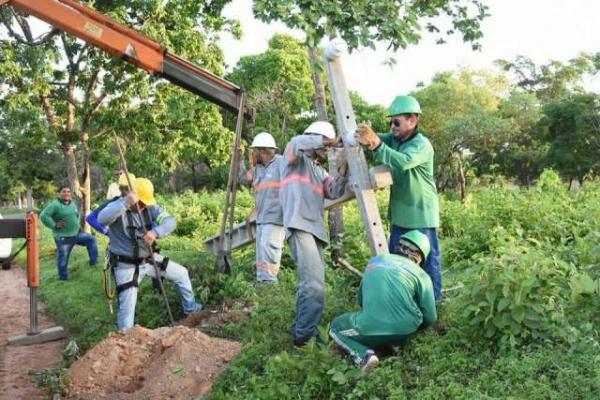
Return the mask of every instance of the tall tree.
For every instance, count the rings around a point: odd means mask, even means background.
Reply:
[[[548,163],[557,170],[563,176],[571,180],[576,179],[582,182],[585,175],[592,173],[596,175],[600,174],[600,95],[591,93],[585,94],[575,94],[571,96],[556,100],[545,105],[543,109],[544,116],[540,124],[545,133],[550,146],[548,154]]]
[[[542,135],[538,125],[542,115],[541,103],[534,94],[525,92],[521,90],[513,90],[509,97],[502,99],[498,112],[501,118],[507,121],[511,125],[503,141],[499,147],[496,161],[500,172],[505,176],[518,178],[520,183],[528,186],[532,185],[532,180],[542,172],[546,159],[548,144]]]
[[[97,115],[110,103],[111,108],[119,106],[123,109],[140,104],[152,105],[157,87],[155,79],[127,64],[109,57],[90,45],[50,27],[40,34],[35,34],[37,27],[29,17],[8,7],[2,7],[0,17],[3,29],[0,35],[1,58],[0,83],[9,88],[1,98],[7,103],[23,102],[29,105],[37,105],[40,112],[36,118],[44,120],[48,130],[53,134],[66,160],[69,182],[74,192],[81,199],[83,215],[90,209],[90,137],[102,134],[107,130],[95,123]],[[124,24],[147,34],[176,53],[219,73],[223,58],[216,44],[216,32],[228,28],[237,34],[239,29],[236,23],[220,17],[221,10],[228,1],[213,2],[206,4],[192,0],[151,0],[119,1],[89,0],[86,4]]]
[[[455,182],[461,185],[461,177],[464,173],[463,166],[464,156],[468,155],[471,160],[480,160],[479,169],[484,170],[483,160],[490,159],[494,153],[493,149],[500,139],[499,133],[507,128],[495,114],[503,96],[509,89],[509,84],[503,76],[484,71],[477,71],[463,69],[454,73],[448,72],[437,74],[430,84],[413,93],[420,103],[423,110],[423,129],[432,139],[436,156],[436,174],[439,188],[443,189],[448,185]],[[486,154],[472,154],[476,148]]]
[[[385,132],[389,130],[389,122],[388,111],[386,107],[376,104],[370,104],[356,92],[352,91],[350,93],[350,97],[357,121],[365,122],[369,122],[375,132]]]
[[[255,123],[255,130],[259,131],[264,130],[274,135],[277,143],[283,146],[301,127],[299,123],[304,123],[304,115],[313,110],[312,96],[313,90],[311,75],[311,66],[304,44],[289,35],[277,34],[270,39],[267,50],[260,54],[241,57],[234,69],[227,77],[247,90],[250,104],[258,110]]]
[[[522,88],[526,92],[535,94],[539,99],[545,102],[550,101],[559,97],[567,96],[573,92],[581,93],[585,92],[582,83],[584,78],[596,74],[600,69],[600,52],[595,54],[583,53],[565,63],[559,61],[553,60],[541,65],[536,65],[530,58],[520,55],[511,61],[505,60],[497,60],[496,64],[504,70],[513,74],[516,80],[518,87]]]

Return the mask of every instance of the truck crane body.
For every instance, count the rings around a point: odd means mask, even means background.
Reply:
[[[73,0],[0,0],[0,6],[6,5],[33,16],[94,46],[105,51],[154,75],[162,77],[179,86],[204,98],[236,114],[240,107],[240,100],[243,89],[232,83],[169,52],[164,46],[142,34],[119,23],[100,13]],[[251,118],[250,110],[243,109],[245,116]]]

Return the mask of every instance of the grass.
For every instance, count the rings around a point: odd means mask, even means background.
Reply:
[[[355,297],[359,280],[347,271],[333,268],[329,259],[326,274],[327,303],[322,328],[323,346],[312,343],[299,351],[292,346],[290,330],[295,311],[295,269],[289,254],[284,254],[279,284],[258,289],[254,285],[254,253],[251,247],[234,254],[232,276],[214,275],[212,258],[200,250],[201,238],[214,232],[219,220],[209,216],[218,212],[218,198],[206,194],[177,196],[163,201],[182,223],[185,233],[160,240],[163,252],[189,267],[197,297],[213,306],[228,298],[252,299],[255,305],[250,318],[224,326],[217,335],[241,341],[243,350],[216,383],[211,394],[211,399],[489,399],[600,399],[600,295],[593,293],[571,298],[569,282],[550,282],[553,298],[531,296],[532,301],[552,302],[564,318],[551,322],[563,329],[554,337],[533,340],[529,336],[509,346],[498,337],[486,338],[483,322],[472,321],[464,312],[474,297],[471,292],[490,263],[515,243],[521,247],[511,260],[522,263],[534,248],[546,261],[555,259],[568,264],[574,273],[600,278],[600,240],[599,210],[600,184],[591,184],[578,193],[492,188],[473,192],[466,204],[447,199],[443,200],[443,219],[444,284],[446,288],[465,285],[447,293],[438,314],[450,327],[444,337],[430,331],[417,335],[399,354],[385,358],[377,369],[366,377],[344,359],[331,355],[327,335],[327,322],[340,313],[357,308]],[[70,281],[57,281],[52,238],[46,230],[42,242],[42,285],[40,293],[49,310],[72,334],[83,351],[115,329],[116,315],[110,315],[101,287],[101,270],[88,268],[85,248],[75,248],[70,263]],[[343,243],[347,256],[355,267],[363,267],[369,255],[357,208],[345,207],[347,233]],[[166,324],[166,315],[161,300],[147,280],[142,286],[135,321],[150,328]],[[182,317],[177,294],[168,283],[169,300],[176,317]],[[251,203],[242,192],[240,214],[244,214]],[[387,204],[382,192],[379,204]]]

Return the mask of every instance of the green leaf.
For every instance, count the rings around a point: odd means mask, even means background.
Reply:
[[[500,312],[504,310],[511,302],[511,299],[509,298],[503,298],[498,302],[497,309]]]
[[[176,375],[181,376],[185,374],[185,368],[183,365],[179,364],[173,368],[171,372]]]
[[[596,283],[588,274],[584,273],[580,273],[571,277],[570,284],[572,292],[572,299],[582,294],[594,294],[597,288]]]
[[[511,313],[511,315],[514,320],[519,323],[523,322],[523,320],[525,317],[525,307],[521,306],[517,306]]]
[[[331,379],[335,382],[341,385],[345,385],[347,383],[347,379],[344,373],[340,371],[336,371],[332,376]]]

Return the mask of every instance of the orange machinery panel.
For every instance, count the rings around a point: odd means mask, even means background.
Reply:
[[[27,279],[29,288],[38,288],[40,284],[39,249],[39,244],[38,237],[39,233],[38,226],[38,218],[37,214],[33,212],[29,212],[26,217],[27,263]]]

